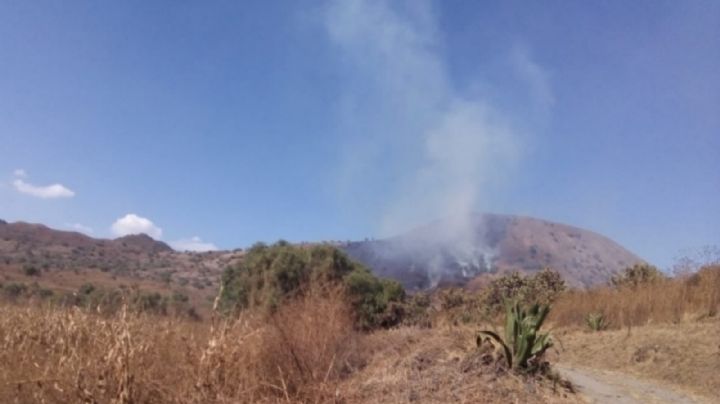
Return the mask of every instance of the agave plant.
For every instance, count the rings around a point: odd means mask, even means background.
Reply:
[[[550,309],[548,305],[533,305],[527,310],[521,307],[518,302],[507,305],[505,332],[505,339],[493,331],[481,330],[476,340],[478,346],[487,340],[502,348],[508,367],[526,370],[531,368],[531,364],[535,363],[553,344],[549,333],[539,333],[540,329]]]
[[[593,331],[601,331],[607,329],[608,325],[609,325],[604,314],[601,312],[593,312],[595,313],[590,313],[586,316],[585,320],[588,327]]]

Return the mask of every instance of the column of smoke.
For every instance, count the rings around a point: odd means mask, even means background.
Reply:
[[[451,260],[438,253],[428,264],[428,278],[430,282],[430,287],[434,288],[445,278],[449,276],[460,277],[467,279],[472,278],[483,272],[492,272],[496,251],[494,247],[488,244],[487,229],[481,216],[463,212],[459,215],[448,217],[433,227],[434,231],[421,236],[427,239],[420,243],[416,243],[415,246],[426,245],[432,245],[439,246],[440,250],[451,255]],[[449,274],[449,263],[455,269],[455,273]]]
[[[455,88],[442,57],[442,45],[432,5],[426,1],[398,2],[340,0],[329,2],[323,17],[329,37],[345,64],[347,78],[341,114],[348,147],[344,157],[345,169],[340,182],[374,190],[373,182],[392,180],[393,186],[379,204],[379,224],[381,236],[397,234],[437,218],[445,218],[433,233],[424,235],[430,240],[417,240],[416,248],[430,244],[453,244],[457,262],[466,264],[466,268],[487,268],[495,253],[485,245],[483,235],[473,224],[472,213],[483,209],[484,192],[505,179],[520,154],[521,137],[508,119],[481,96],[464,94]],[[520,79],[528,82],[531,91],[544,103],[551,103],[552,99],[543,72],[521,51],[514,51],[510,60]],[[429,262],[428,277],[436,282],[442,277],[446,260],[437,257]]]

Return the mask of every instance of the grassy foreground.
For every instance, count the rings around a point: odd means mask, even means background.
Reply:
[[[684,321],[698,321],[715,318],[720,314],[720,266],[706,266],[694,274],[673,278],[646,279],[639,283],[632,285],[599,287],[588,291],[567,291],[556,300],[549,319],[557,326],[574,326],[583,324],[591,313],[605,317],[607,329],[615,329],[663,323],[678,324]]]
[[[378,402],[572,402],[569,393],[545,379],[514,375],[501,368],[494,352],[475,348],[474,329],[467,327],[418,328],[404,327],[367,333],[357,332],[351,320],[350,309],[338,292],[334,294],[311,294],[290,305],[284,306],[270,317],[247,311],[235,320],[200,323],[122,311],[109,317],[75,308],[46,308],[12,305],[0,306],[0,402],[177,403],[294,402],[324,402],[343,403]]]
[[[108,314],[75,307],[53,306],[29,303],[0,305],[0,402],[37,403],[220,403],[285,402],[342,403],[401,402],[495,402],[560,403],[580,400],[562,382],[551,377],[510,372],[504,365],[503,354],[487,344],[478,350],[475,341],[481,323],[458,321],[452,310],[468,310],[475,306],[444,308],[443,304],[430,304],[427,323],[360,332],[354,314],[357,309],[342,288],[305,293],[274,311],[248,309],[231,318],[213,318],[202,322],[126,310]],[[673,279],[659,279],[630,286],[601,288],[588,291],[567,291],[558,296],[548,319],[556,344],[551,350],[551,363],[555,360],[597,368],[614,369],[672,383],[700,395],[712,395],[719,387],[716,376],[719,371],[717,336],[720,298],[720,268],[709,267],[692,276]],[[605,318],[604,327],[587,327],[589,313]]]
[[[658,385],[706,398],[706,402],[716,402],[720,384],[720,343],[717,336],[720,329],[720,319],[705,319],[700,321],[687,320],[677,324],[653,324],[627,329],[610,330],[598,333],[592,333],[576,329],[565,329],[555,334],[556,339],[562,343],[558,358],[562,363],[587,368],[609,370],[632,375],[642,379],[653,381]]]
[[[657,279],[629,287],[604,287],[586,291],[569,291],[559,296],[549,318],[558,331],[553,334],[561,347],[559,357],[561,361],[582,366],[618,371],[650,379],[715,401],[720,390],[720,343],[720,266],[707,266],[696,273],[674,278]],[[604,330],[591,330],[587,324],[588,312],[601,316],[605,322]]]

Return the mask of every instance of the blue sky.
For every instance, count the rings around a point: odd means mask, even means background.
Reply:
[[[141,229],[178,246],[234,248],[258,241],[353,239],[393,234],[442,216],[470,210],[530,215],[588,228],[609,236],[653,263],[668,267],[681,252],[720,241],[720,3],[700,1],[577,2],[353,1],[303,2],[248,2],[134,1],[120,2],[2,1],[0,13],[0,217],[78,229],[103,238]]]

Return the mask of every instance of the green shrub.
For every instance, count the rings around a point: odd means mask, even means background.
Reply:
[[[491,317],[489,307],[486,302],[487,293],[477,293],[468,291],[462,288],[453,287],[451,288],[446,288],[436,292],[436,296],[439,303],[439,307],[445,318],[453,324],[464,323],[462,324],[476,323]]]
[[[132,297],[130,307],[132,309],[139,312],[166,315],[167,313],[167,299],[157,292],[147,293],[139,292]]]
[[[356,312],[357,324],[364,329],[370,329],[378,327],[387,327],[397,324],[402,320],[404,310],[401,303],[405,296],[405,291],[398,282],[377,278],[364,268],[356,268],[344,278]]]
[[[653,283],[665,280],[666,276],[659,270],[655,267],[646,263],[636,264],[631,267],[626,268],[622,273],[615,276],[611,279],[611,285],[618,288],[625,287],[635,288],[643,284]]]
[[[517,272],[514,272],[492,280],[486,289],[483,300],[487,310],[491,313],[496,313],[501,312],[507,301],[516,301],[526,305],[539,304],[548,305],[552,303],[566,287],[561,275],[556,271],[547,268],[536,273],[532,276],[525,276]]]
[[[514,272],[492,280],[488,286],[485,300],[487,305],[494,307],[501,307],[507,300],[524,300],[530,289],[530,279],[522,275],[518,272]]]
[[[488,330],[480,331],[475,343],[480,347],[486,340],[502,348],[508,368],[526,371],[534,371],[540,369],[542,356],[553,345],[549,333],[539,333],[550,308],[546,305],[532,305],[529,310],[524,309],[519,303],[507,304],[506,315],[505,338],[501,338],[497,333]]]
[[[432,301],[429,293],[418,292],[409,296],[405,299],[403,323],[404,325],[428,328],[432,327],[431,314]]]
[[[595,313],[590,313],[585,317],[586,325],[593,331],[602,331],[606,329],[609,325],[604,314],[600,312],[593,312]]]
[[[440,303],[442,310],[447,311],[458,308],[466,309],[469,302],[468,293],[464,290],[460,288],[447,288],[439,292]]]
[[[548,305],[554,302],[559,295],[566,289],[566,284],[559,272],[553,270],[548,268],[546,268],[533,275],[531,279],[531,287],[534,297],[535,303],[544,304]]]
[[[279,242],[271,246],[259,243],[249,249],[240,263],[225,270],[222,276],[222,289],[219,302],[220,309],[227,314],[252,307],[258,307],[273,311],[286,301],[301,295],[311,287],[344,286],[355,310],[358,327],[365,329],[395,325],[402,320],[403,312],[402,302],[405,297],[404,288],[397,282],[379,279],[363,266],[351,260],[341,251],[331,246],[323,245],[309,247],[293,246],[286,242]]]

